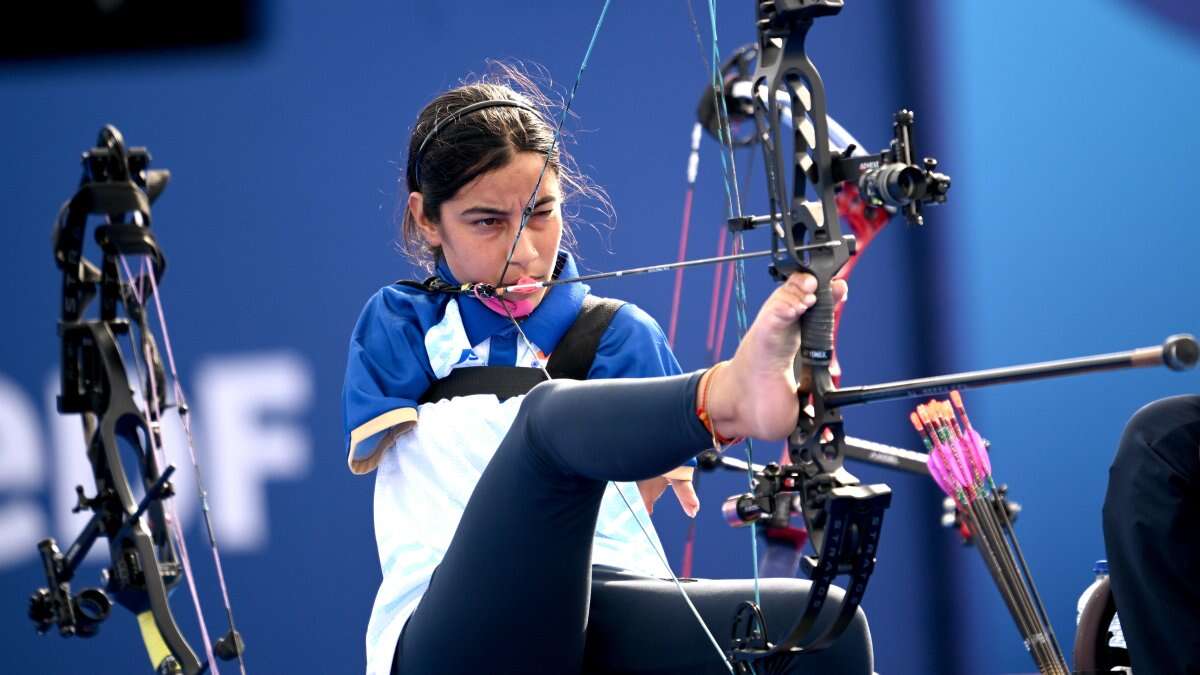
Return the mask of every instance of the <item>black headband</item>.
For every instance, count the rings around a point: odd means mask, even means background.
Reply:
[[[418,148],[415,157],[413,167],[414,183],[418,188],[420,184],[419,178],[420,163],[427,144],[435,136],[446,126],[466,115],[489,107],[513,107],[523,109],[540,117],[540,112],[531,106],[517,101],[498,99],[480,101],[469,105],[455,111],[435,124],[431,130],[425,137]]]

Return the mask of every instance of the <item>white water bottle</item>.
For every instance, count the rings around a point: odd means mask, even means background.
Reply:
[[[1108,579],[1109,573],[1107,560],[1097,560],[1093,568],[1094,580],[1082,593],[1077,602],[1077,608],[1076,625],[1078,626],[1081,620],[1084,609],[1093,596],[1100,588],[1103,582]]]
[[[1084,609],[1092,597],[1109,577],[1109,572],[1107,560],[1097,560],[1093,568],[1095,578],[1091,585],[1086,588],[1079,598],[1077,604],[1077,626],[1079,625]],[[1122,649],[1127,649],[1119,619],[1119,614],[1114,614],[1108,628],[1109,636],[1108,645],[1113,648]]]

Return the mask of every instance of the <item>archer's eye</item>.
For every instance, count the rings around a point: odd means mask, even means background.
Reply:
[[[488,217],[472,221],[472,225],[484,229],[489,229],[501,226],[501,219],[493,217]]]

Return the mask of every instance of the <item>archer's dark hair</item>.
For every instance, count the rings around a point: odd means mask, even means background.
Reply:
[[[407,192],[417,191],[423,195],[423,215],[432,222],[439,223],[441,205],[482,174],[506,166],[520,151],[549,155],[547,179],[554,173],[560,182],[564,208],[574,197],[590,197],[602,213],[611,214],[607,195],[583,176],[563,147],[564,137],[554,142],[555,106],[519,67],[501,63],[491,63],[491,72],[438,95],[420,113],[410,135],[405,177]],[[407,199],[402,199],[403,209],[400,226],[401,249],[418,266],[430,271],[441,253],[439,247],[430,247],[419,231],[414,215],[407,210]],[[417,157],[418,150],[428,134],[439,122],[466,106],[485,100],[508,100],[518,102],[538,110],[540,115],[517,107],[501,106],[474,111],[444,126],[426,144],[421,156]],[[563,245],[569,249],[576,242],[568,221],[576,211],[569,212],[564,209]]]

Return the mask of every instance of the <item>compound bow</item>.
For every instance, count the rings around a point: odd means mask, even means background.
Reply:
[[[61,210],[55,231],[54,254],[64,277],[59,331],[62,341],[61,393],[57,405],[61,414],[81,414],[95,485],[95,495],[88,498],[80,485],[75,512],[91,511],[93,516],[64,554],[52,538],[38,543],[47,583],[31,596],[29,614],[41,634],[56,625],[61,636],[92,637],[109,613],[114,600],[135,614],[155,673],[195,675],[216,668],[212,656],[237,661],[244,674],[243,644],[234,624],[206,501],[202,510],[224,599],[229,630],[211,644],[203,620],[178,517],[174,512],[172,477],[175,470],[161,455],[163,416],[174,406],[188,431],[188,413],[166,332],[157,286],[165,270],[165,259],[150,228],[150,205],[165,189],[170,172],[149,169],[150,156],[145,148],[127,148],[118,129],[105,125],[94,148],[83,154],[81,187]],[[169,591],[186,579],[193,597],[204,642],[203,662],[187,641],[171,613]],[[72,593],[71,582],[94,543],[100,536],[109,540],[109,566],[100,574],[104,585]],[[167,401],[167,372],[147,316],[147,302],[154,295],[174,386],[174,405]],[[89,216],[103,216],[106,222],[95,229],[95,239],[104,255],[99,268],[83,255]],[[143,403],[136,402],[119,336],[131,341],[134,371],[141,370]],[[98,318],[86,319],[85,313],[98,291],[100,296]],[[129,259],[136,255],[144,261],[135,277]],[[201,501],[206,499],[203,486],[198,484]],[[137,467],[126,464],[133,457]]]

